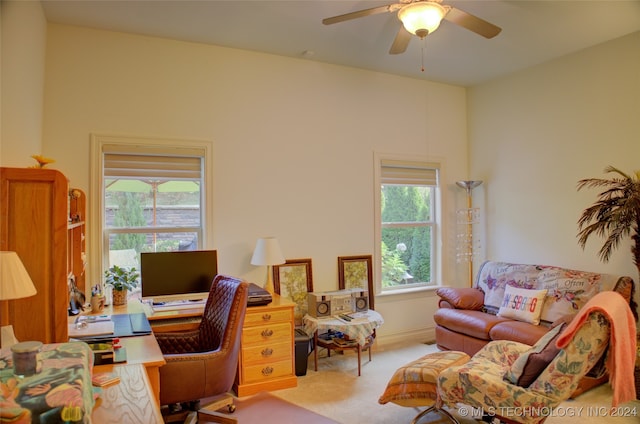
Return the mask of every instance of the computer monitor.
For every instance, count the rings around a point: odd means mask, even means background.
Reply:
[[[175,300],[206,300],[212,282],[217,273],[217,250],[196,250],[194,251],[185,251],[141,253],[141,260],[140,264],[141,270],[142,295],[143,299],[155,302],[163,302]]]

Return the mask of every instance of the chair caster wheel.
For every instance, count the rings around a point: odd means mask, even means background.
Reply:
[[[235,412],[236,408],[236,405],[232,404],[230,405],[228,405],[228,411],[231,413]]]

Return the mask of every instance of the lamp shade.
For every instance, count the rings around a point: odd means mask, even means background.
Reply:
[[[28,273],[16,252],[8,251],[0,251],[0,300],[8,300],[29,297],[35,295],[37,291]]]
[[[437,29],[446,12],[445,8],[439,4],[434,2],[423,1],[412,3],[403,7],[398,13],[398,17],[402,22],[406,30],[412,34],[423,37]]]
[[[258,238],[251,261],[251,264],[256,265],[275,265],[284,264],[286,261],[280,247],[278,240],[273,237]]]

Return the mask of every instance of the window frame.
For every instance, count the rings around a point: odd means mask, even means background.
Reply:
[[[414,155],[410,156],[378,152],[374,152],[374,272],[374,283],[376,295],[402,294],[420,290],[431,290],[441,286],[442,276],[442,260],[443,254],[442,250],[443,224],[442,220],[443,214],[442,184],[443,178],[443,160]],[[433,189],[433,196],[431,200],[433,205],[432,216],[432,233],[431,284],[417,283],[405,287],[399,286],[382,289],[382,254],[381,250],[382,238],[381,188],[383,179],[382,172],[382,166],[385,161],[395,161],[420,164],[422,166],[437,169],[437,184]]]
[[[90,189],[93,194],[90,198],[89,244],[90,248],[89,257],[94,265],[89,269],[90,281],[99,282],[103,281],[104,270],[108,267],[109,254],[108,249],[108,237],[105,225],[104,180],[104,150],[106,146],[111,152],[121,146],[123,152],[138,148],[142,150],[148,149],[168,155],[179,155],[181,151],[197,149],[203,152],[201,200],[201,213],[202,249],[210,248],[213,238],[213,142],[205,140],[173,139],[154,137],[127,136],[103,134],[91,134],[90,155],[91,161]]]

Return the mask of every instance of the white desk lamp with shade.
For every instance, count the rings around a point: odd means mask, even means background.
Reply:
[[[35,295],[37,291],[29,275],[17,253],[12,251],[0,251],[0,300],[11,300],[29,297]],[[1,326],[1,348],[9,347],[17,343],[12,325]]]
[[[277,265],[284,264],[286,261],[280,247],[278,240],[274,237],[258,238],[251,261],[251,265],[267,266],[267,280],[264,287],[267,291],[273,294],[275,290],[274,289],[272,271],[272,265]]]

